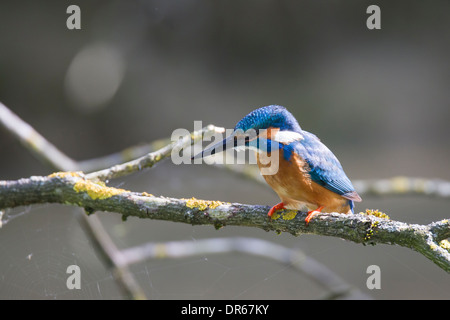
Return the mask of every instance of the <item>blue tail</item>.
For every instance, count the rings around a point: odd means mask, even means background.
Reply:
[[[349,205],[352,212],[353,214],[354,212],[354,204],[353,200],[349,200]]]

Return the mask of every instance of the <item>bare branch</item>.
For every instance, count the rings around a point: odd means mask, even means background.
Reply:
[[[104,156],[96,158],[86,160],[82,160],[77,162],[77,170],[85,172],[92,172],[101,170],[109,167],[136,159],[162,148],[173,142],[169,139],[160,139],[149,143],[143,144],[138,145],[127,148],[119,152],[114,153]]]
[[[305,274],[320,286],[326,289],[330,296],[335,297],[355,299],[371,299],[367,295],[352,287],[326,267],[297,249],[290,249],[272,242],[259,239],[244,237],[237,237],[233,238],[221,238],[199,239],[194,242],[190,241],[173,241],[162,243],[148,243],[134,247],[122,250],[122,254],[125,261],[129,264],[141,262],[144,259],[165,259],[169,258],[176,259],[198,255],[227,253],[232,252],[236,252],[259,256],[277,261],[298,271]]]
[[[356,189],[363,194],[378,195],[380,196],[385,195],[422,194],[427,196],[446,197],[450,197],[450,182],[440,179],[430,179],[411,177],[398,176],[387,179],[357,180],[353,181]]]
[[[48,164],[54,169],[66,171],[76,170],[77,166],[76,162],[57,149],[54,145],[49,142],[28,124],[22,120],[5,106],[0,101],[0,124],[4,127],[20,141],[25,147],[31,151],[42,161]],[[45,149],[45,153],[41,152]]]
[[[104,228],[100,220],[95,216],[88,217],[87,215],[82,214],[83,219],[82,221],[86,227],[85,230],[88,231],[88,235],[96,246],[97,251],[99,252],[113,269],[114,275],[123,290],[129,298],[136,300],[142,300],[146,299],[146,295],[141,287],[138,283],[129,269],[128,264],[124,262],[124,258],[121,251],[116,246]]]
[[[207,127],[200,130],[192,132],[190,135],[185,136],[174,142],[154,152],[148,154],[135,160],[113,166],[109,168],[95,172],[87,174],[86,179],[92,179],[101,180],[103,181],[127,175],[141,170],[145,168],[150,168],[156,163],[169,157],[173,150],[180,150],[201,140],[206,135],[218,132],[223,132],[225,128],[220,128],[209,124]]]
[[[398,176],[390,178],[382,179],[351,180],[358,194],[363,195],[388,196],[413,194],[417,194],[427,196],[432,196],[446,198],[450,197],[450,182],[442,179],[430,179],[413,177]],[[215,164],[216,167],[230,171],[260,183],[267,185],[265,181],[261,175],[257,166],[228,164]]]

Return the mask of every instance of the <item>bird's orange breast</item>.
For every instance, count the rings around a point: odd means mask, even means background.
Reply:
[[[264,154],[257,154],[257,162],[263,176],[266,181],[278,195],[286,208],[298,210],[302,209],[306,206],[310,211],[323,206],[322,212],[328,212],[351,213],[349,201],[338,194],[331,191],[311,180],[309,173],[310,170],[308,164],[298,155],[294,153],[288,162],[283,156],[283,150],[281,149],[272,153]],[[271,166],[271,170],[267,169]],[[279,154],[272,154],[275,152]]]

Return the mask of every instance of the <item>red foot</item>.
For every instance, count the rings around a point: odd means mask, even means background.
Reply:
[[[313,216],[317,215],[317,214],[321,213],[321,210],[325,207],[321,206],[319,207],[315,210],[309,211],[307,217],[305,219],[306,225],[308,225]]]
[[[279,203],[274,206],[269,210],[268,214],[269,218],[271,218],[274,212],[278,211],[279,210],[284,209],[284,205],[282,201],[281,203]]]

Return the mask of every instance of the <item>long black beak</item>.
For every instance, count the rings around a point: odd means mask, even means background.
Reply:
[[[227,138],[220,142],[215,144],[212,146],[205,149],[201,152],[191,158],[191,160],[195,159],[202,158],[222,152],[226,151],[226,150],[234,147],[235,145],[235,134],[232,134]]]

